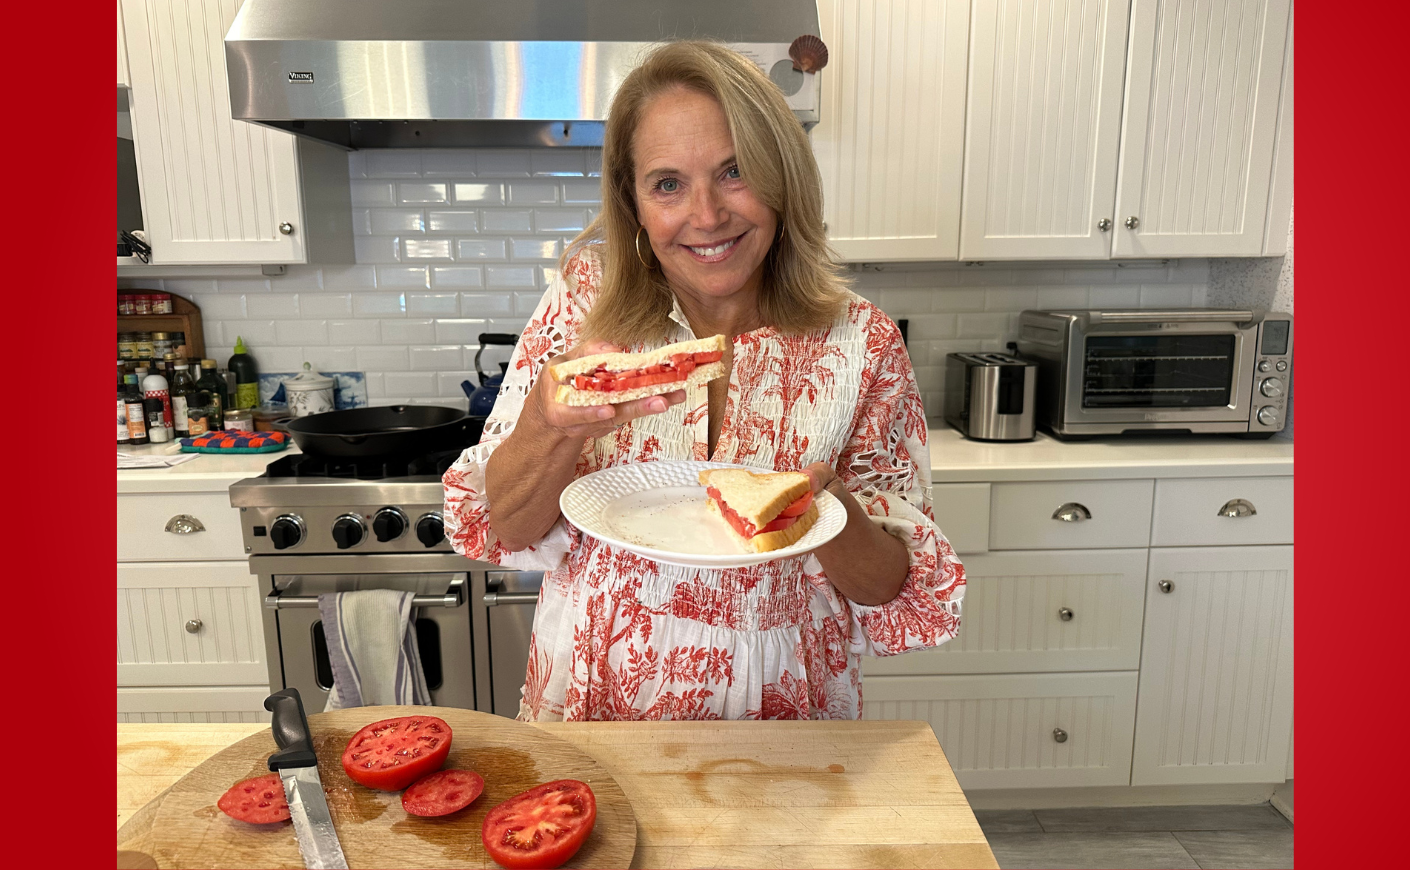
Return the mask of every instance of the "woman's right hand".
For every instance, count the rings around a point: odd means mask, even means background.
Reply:
[[[662,412],[686,399],[685,391],[681,390],[613,405],[571,406],[556,402],[556,393],[561,382],[555,382],[549,374],[551,366],[594,354],[623,352],[620,348],[606,341],[592,340],[579,345],[546,363],[525,404],[525,410],[532,409],[533,419],[531,426],[542,427],[545,433],[556,439],[580,441],[605,436],[620,426],[638,417]]]

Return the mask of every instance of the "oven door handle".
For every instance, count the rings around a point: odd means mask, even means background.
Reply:
[[[316,608],[318,604],[318,596],[285,596],[269,595],[264,600],[264,605],[267,609],[308,608]],[[458,587],[454,591],[443,595],[416,595],[411,602],[416,607],[433,607],[458,608],[464,603]]]
[[[1151,310],[1128,310],[1093,312],[1092,323],[1172,322],[1219,322],[1244,323],[1253,319],[1254,312],[1246,310]]]
[[[536,604],[539,597],[539,592],[514,593],[496,592],[492,591],[484,594],[483,603],[487,606],[493,606],[513,604]]]

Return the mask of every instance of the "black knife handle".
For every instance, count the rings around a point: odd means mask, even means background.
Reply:
[[[273,753],[268,760],[269,770],[316,766],[317,760],[300,695],[296,688],[287,688],[269,695],[264,702],[265,708],[272,712],[272,731],[280,751]]]

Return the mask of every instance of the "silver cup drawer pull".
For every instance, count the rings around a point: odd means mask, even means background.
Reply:
[[[1068,733],[1064,730],[1060,728],[1055,728],[1053,731],[1053,737],[1056,743],[1065,743],[1068,739]]]
[[[1070,608],[1064,607],[1061,607],[1058,612],[1059,618],[1063,621],[1072,621],[1075,614]]]
[[[1073,502],[1063,504],[1056,509],[1052,515],[1052,519],[1070,523],[1080,522],[1093,518],[1090,511],[1084,504]]]
[[[1223,517],[1237,518],[1253,516],[1258,513],[1252,503],[1242,498],[1236,498],[1227,502],[1218,510],[1217,515]]]
[[[185,514],[179,514],[169,519],[165,526],[165,531],[173,534],[186,535],[206,531],[205,527],[200,520],[193,516]]]

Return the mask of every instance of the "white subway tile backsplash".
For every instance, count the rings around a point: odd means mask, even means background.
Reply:
[[[217,292],[217,285],[215,279],[165,279],[162,283],[164,291],[190,298],[195,294],[201,294]]]
[[[246,308],[250,318],[298,318],[300,314],[299,295],[290,293],[270,293],[266,294],[246,294]]]
[[[230,335],[232,345],[235,336],[242,336],[247,341],[254,344],[270,346],[278,345],[278,341],[275,320],[243,320],[239,321],[231,320],[222,323],[222,335]]]
[[[408,315],[455,316],[459,313],[459,293],[452,291],[444,292],[409,292],[406,297],[407,311]]]
[[[514,239],[510,241],[510,254],[514,260],[535,260],[556,261],[562,252],[562,241],[558,239]]]
[[[374,288],[376,284],[376,268],[370,265],[338,266],[326,266],[322,269],[325,288],[329,290],[354,290],[362,288]]]
[[[429,274],[426,267],[378,267],[378,288],[429,288]]]
[[[369,209],[371,233],[380,235],[404,233],[421,233],[426,231],[426,220],[423,212],[418,209]]]
[[[329,320],[330,337],[335,344],[354,347],[377,344],[381,341],[380,332],[380,322],[376,320],[335,320]]]
[[[311,362],[301,346],[293,347],[271,347],[256,351],[256,356],[262,371],[271,372],[300,372],[305,361]],[[223,354],[218,359],[226,359]]]
[[[493,149],[478,152],[477,157],[478,164],[477,175],[483,177],[528,177],[531,173],[529,153],[523,150]]]
[[[996,335],[1003,335],[1007,333],[1009,322],[1009,315],[1005,313],[987,313],[983,314],[968,313],[958,315],[958,337],[963,338],[983,338]]]
[[[487,331],[485,319],[470,319],[436,319],[435,324],[435,332],[434,341],[441,344],[478,345],[478,335]]]
[[[1089,307],[1088,297],[1089,293],[1088,288],[1084,286],[1047,286],[1039,288],[1035,307],[1043,310],[1066,309],[1076,309]]]
[[[506,292],[490,293],[467,293],[461,293],[461,313],[466,316],[483,317],[503,317],[513,314],[513,300],[511,294]]]
[[[539,232],[579,232],[587,225],[586,212],[582,209],[567,209],[539,208],[534,210],[534,221]]]
[[[435,372],[461,368],[463,361],[462,347],[458,344],[453,345],[425,346],[413,346],[408,349],[411,368],[417,371]]]
[[[437,395],[435,377],[431,372],[412,372],[388,371],[383,376],[383,381],[388,397],[433,397]]]
[[[1114,265],[1100,265],[1089,267],[1079,267],[1066,270],[1066,282],[1073,284],[1085,284],[1089,285],[1106,284],[1121,284],[1128,283],[1126,279]]]
[[[276,291],[307,290],[315,290],[322,289],[322,269],[316,266],[292,264],[285,267],[285,274],[271,278],[271,288]]]
[[[912,342],[954,338],[958,335],[957,314],[925,314],[909,316],[908,339]]]
[[[204,324],[208,325],[223,320],[241,320],[247,317],[244,294],[220,294],[212,292],[190,295],[190,300],[201,309]]]
[[[574,204],[581,203],[596,206],[601,200],[601,182],[597,180],[565,180],[562,185],[562,199],[565,204]]]
[[[328,323],[324,320],[292,320],[290,321],[277,321],[276,326],[277,339],[280,345],[326,345],[329,341]]]
[[[530,152],[532,174],[536,176],[582,176],[585,166],[582,149],[572,148],[568,149],[538,150]]]
[[[451,259],[451,239],[446,239],[404,239],[405,256],[407,260]]]
[[[509,203],[516,206],[524,206],[557,205],[559,185],[548,181],[516,181],[507,185]]]
[[[428,216],[429,229],[434,232],[478,232],[479,228],[478,213],[473,211],[462,212],[444,211],[431,211]]]
[[[976,312],[984,310],[987,297],[986,291],[979,289],[945,289],[936,290],[933,310],[939,312],[962,312],[971,311]]]
[[[1089,305],[1093,308],[1135,308],[1140,306],[1140,288],[1135,286],[1119,285],[1111,286],[1092,286],[1089,290]]]
[[[602,154],[601,149],[587,149],[585,155],[585,175],[593,177],[601,177],[601,172]]]
[[[406,346],[362,346],[357,348],[357,359],[359,368],[366,372],[382,372],[405,371],[409,370],[409,361],[408,350]]]
[[[468,400],[461,383],[468,380],[471,384],[472,390],[479,382],[478,374],[471,370],[464,371],[444,371],[436,373],[437,391],[439,396],[447,398],[458,399],[464,401]]]
[[[364,165],[365,174],[371,178],[416,178],[422,174],[422,152],[415,150],[389,149],[368,150]]]
[[[344,317],[351,315],[352,311],[352,293],[300,293],[299,300],[301,316],[317,318]]]
[[[535,268],[531,266],[497,266],[491,265],[485,267],[485,273],[486,287],[490,289],[508,289],[537,287]]]
[[[392,183],[381,181],[355,181],[350,181],[350,188],[351,202],[354,207],[361,206],[392,206],[395,202],[394,187]]]
[[[527,316],[531,316],[536,309],[543,296],[542,292],[534,290],[532,291],[517,291],[513,293],[514,299],[514,309],[515,313]]]
[[[1037,288],[993,288],[985,291],[985,309],[991,311],[1019,311],[1036,307],[1038,296]]]
[[[448,185],[443,182],[405,182],[397,184],[397,195],[399,203],[408,204],[424,203],[422,204],[443,203],[448,202]]]
[[[361,236],[370,235],[372,231],[371,222],[371,210],[367,208],[354,208],[352,211],[352,229],[354,236]]]
[[[468,150],[433,149],[423,152],[423,172],[424,176],[447,175],[474,175],[478,169],[475,152]]]
[[[496,206],[504,204],[503,184],[495,182],[458,182],[453,185],[454,201],[458,204],[492,205]]]
[[[534,211],[527,209],[485,209],[482,214],[483,220],[483,232],[526,232],[532,230]]]
[[[1140,304],[1142,308],[1163,307],[1189,307],[1192,303],[1192,288],[1188,285],[1181,284],[1163,285],[1151,285],[1147,284],[1140,287]]]
[[[400,261],[400,249],[399,238],[394,236],[354,236],[354,248],[356,261],[360,264],[392,264]]]
[[[502,239],[461,239],[457,240],[456,253],[457,259],[464,260],[480,260],[501,261],[507,259],[506,240]]]
[[[375,405],[389,404],[385,401],[386,395],[383,378],[383,374],[379,372],[365,372],[365,380],[370,404]]]
[[[464,288],[479,287],[483,285],[483,278],[481,268],[477,266],[438,266],[431,269],[433,286],[439,288]]]
[[[408,319],[388,319],[381,322],[381,340],[386,345],[407,345],[415,343],[428,343],[435,340],[434,320],[427,318]]]
[[[901,289],[881,289],[880,307],[893,317],[932,312],[935,298],[934,291],[915,289]]]
[[[270,281],[266,279],[256,278],[222,278],[217,281],[218,292],[225,293],[251,294],[269,292],[271,288]]]
[[[358,365],[355,348],[350,346],[304,346],[303,351],[306,359],[314,369],[324,372],[341,371],[358,371]]]
[[[353,299],[353,308],[355,316],[364,317],[373,317],[405,314],[405,294],[395,292],[369,292],[354,294]]]

